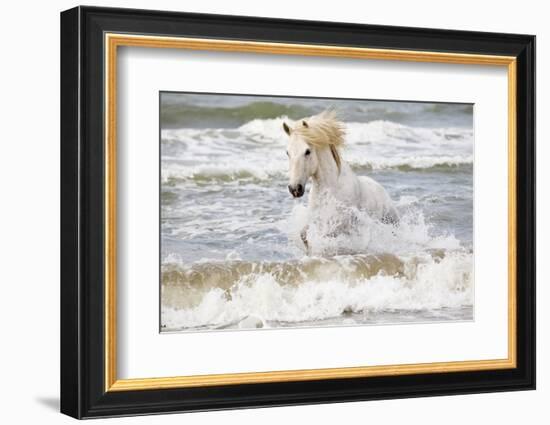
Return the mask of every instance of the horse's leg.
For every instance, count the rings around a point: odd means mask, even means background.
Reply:
[[[400,223],[399,222],[398,218],[393,215],[384,215],[383,217],[382,215],[381,222],[384,224],[390,224],[395,226]]]
[[[307,238],[307,234],[308,226],[305,226],[300,233],[300,235],[302,242],[303,242],[306,249],[306,252],[309,256],[309,244]]]
[[[385,211],[382,217],[381,221],[385,224],[390,224],[396,227],[399,223],[399,216],[396,210],[392,208],[391,210],[387,211]]]
[[[394,236],[398,235],[396,233],[396,229],[399,224],[399,217],[395,211],[391,214],[387,214],[382,217],[381,221],[385,224],[389,224],[393,226],[392,231],[392,235]]]

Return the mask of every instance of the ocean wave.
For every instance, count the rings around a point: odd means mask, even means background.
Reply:
[[[323,281],[323,276],[331,276],[331,278],[352,279],[369,278],[381,273],[392,275],[403,274],[405,269],[405,263],[396,256],[391,254],[381,254],[377,255],[365,255],[343,256],[327,258],[319,257],[306,257],[300,260],[292,260],[284,262],[258,262],[238,260],[219,262],[202,261],[186,267],[176,260],[165,262],[162,268],[162,285],[168,286],[210,289],[214,288],[229,289],[240,281],[244,277],[255,274],[271,274],[280,285],[299,285],[311,280]],[[442,251],[434,250],[432,256],[443,256]]]
[[[392,170],[405,171],[435,171],[442,172],[465,171],[471,171],[473,163],[473,156],[469,155],[463,156],[457,155],[455,156],[413,156],[406,158],[384,158],[350,161],[351,167],[356,171]]]
[[[275,118],[281,115],[287,115],[293,119],[297,119],[318,113],[329,108],[336,109],[345,121],[359,121],[390,120],[405,124],[425,125],[444,122],[470,124],[474,106],[469,104],[414,102],[379,100],[360,100],[325,98],[312,98],[196,93],[188,93],[162,92],[161,97],[161,121],[164,126],[177,126],[202,127],[212,125],[238,126],[254,118]]]
[[[357,314],[372,314],[381,310],[396,311],[428,310],[471,306],[473,302],[473,255],[471,249],[465,247],[451,234],[434,235],[421,212],[409,207],[418,200],[412,197],[402,199],[405,210],[398,225],[385,224],[370,218],[367,213],[350,208],[346,211],[332,199],[316,213],[309,212],[305,206],[299,204],[294,207],[290,216],[279,223],[280,230],[287,233],[288,244],[295,244],[296,258],[284,261],[246,261],[233,254],[224,261],[203,260],[187,265],[176,256],[165,257],[162,264],[162,322],[165,330],[213,329],[220,327],[268,327],[281,322],[296,323],[328,319]],[[348,213],[354,214],[354,229],[342,231],[341,221],[348,221]],[[309,249],[307,256],[300,234],[306,225]]]
[[[345,256],[328,260],[310,259],[298,263],[264,264],[235,263],[227,265],[199,265],[186,270],[178,269],[168,270],[172,267],[168,264],[163,271],[162,297],[163,303],[161,317],[164,330],[180,330],[198,328],[216,328],[226,326],[245,327],[269,327],[272,322],[300,322],[320,320],[356,313],[368,314],[383,310],[408,311],[471,306],[473,301],[473,281],[472,254],[461,251],[412,258],[406,261],[392,256]]]
[[[162,168],[161,175],[162,182],[167,184],[191,180],[195,182],[219,182],[246,181],[255,182],[268,181],[286,176],[286,172],[282,171],[280,167],[269,167],[269,165],[257,166],[250,164],[216,163],[218,164],[204,164],[193,166],[182,166],[178,164],[167,164]]]
[[[286,137],[281,129],[286,116],[272,119],[254,119],[236,129],[171,129],[162,131],[162,178],[164,182],[185,180],[208,181],[225,181],[244,180],[261,181],[287,178],[288,160],[285,155]],[[349,123],[343,154],[346,161],[359,173],[379,170],[452,172],[457,171],[470,171],[473,163],[472,131],[467,129],[447,128],[434,129],[414,128],[385,121],[376,121],[368,123]]]
[[[281,116],[290,116],[296,119],[313,113],[312,109],[302,105],[285,104],[267,101],[258,100],[243,105],[230,107],[203,107],[195,105],[175,104],[164,104],[161,113],[161,127],[166,128],[189,127],[211,127],[213,123],[220,127],[236,127],[246,122],[256,118],[266,119],[275,118]]]
[[[269,161],[261,165],[254,165],[242,160],[242,163],[223,163],[188,166],[167,163],[162,167],[161,178],[163,183],[176,183],[180,181],[213,182],[248,181],[255,183],[277,180],[284,180],[288,178],[286,161]],[[433,172],[450,173],[459,171],[464,172],[472,172],[473,157],[448,156],[436,157],[417,156],[408,158],[357,160],[359,161],[349,161],[350,166],[358,175],[373,171],[390,170],[405,172]]]
[[[449,127],[433,128],[413,127],[386,120],[376,120],[368,122],[345,122],[346,134],[346,144],[386,143],[395,146],[402,146],[417,143],[432,145],[471,143],[473,136],[473,130],[469,128]],[[272,119],[254,119],[240,126],[238,130],[245,134],[260,134],[274,140],[279,140],[285,137],[281,130],[283,122],[293,121],[287,116],[280,116]]]
[[[471,143],[473,136],[473,130],[469,128],[449,127],[433,128],[413,127],[385,120],[378,120],[364,123],[356,122],[346,122],[346,145],[363,144],[380,142],[393,145],[408,145],[417,143],[428,144],[458,144]],[[283,122],[292,122],[286,114],[275,118],[265,119],[255,118],[234,129],[208,127],[203,129],[190,128],[162,129],[161,136],[163,140],[195,140],[203,134],[211,138],[224,137],[233,138],[239,135],[243,136],[260,135],[266,139],[279,142],[287,140],[282,128]]]
[[[421,127],[413,127],[385,120],[379,120],[366,123],[355,123],[357,122],[346,123],[346,128],[348,137],[346,141],[351,144],[374,142],[383,142],[389,144],[403,146],[418,143],[430,145],[455,144],[471,143],[473,136],[473,130],[470,128],[446,127],[427,128]]]

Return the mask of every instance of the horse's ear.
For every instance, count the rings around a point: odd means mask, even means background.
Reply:
[[[303,127],[308,128],[309,128],[309,126],[305,120],[303,120],[302,123]]]
[[[290,136],[291,131],[289,127],[286,123],[287,122],[283,122],[283,128],[286,134]]]

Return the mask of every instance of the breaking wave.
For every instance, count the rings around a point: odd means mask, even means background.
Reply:
[[[189,180],[198,181],[264,181],[286,178],[288,163],[285,153],[285,141],[281,126],[286,116],[273,119],[255,119],[235,129],[192,129],[162,130],[163,156],[162,178],[165,183]],[[356,172],[366,172],[375,170],[424,171],[435,171],[442,172],[462,170],[470,172],[474,163],[471,143],[473,135],[471,130],[454,128],[414,128],[386,121],[374,121],[367,123],[348,123],[344,157]],[[247,150],[243,156],[243,148]]]
[[[187,266],[175,257],[164,259],[162,269],[162,321],[165,330],[270,327],[273,323],[278,327],[283,323],[306,324],[310,321],[327,320],[346,317],[351,324],[357,315],[361,317],[381,311],[411,311],[471,307],[473,303],[473,257],[471,249],[463,247],[453,235],[433,236],[422,215],[412,212],[404,216],[397,227],[373,221],[366,214],[362,217],[355,233],[328,237],[323,230],[309,231],[308,238],[314,249],[309,257],[299,253],[296,260],[278,261],[244,261],[237,258],[229,261],[213,261],[206,259]],[[299,234],[305,221],[316,223],[307,214],[305,207],[298,204],[294,209],[290,218],[280,226],[288,230],[288,239],[295,244],[298,253],[304,250]],[[323,214],[331,214],[330,208],[323,208]],[[340,225],[323,216],[335,227]]]
[[[255,327],[269,327],[271,322],[291,322],[296,323],[334,318],[344,315],[367,314],[382,310],[399,310],[410,311],[430,309],[454,308],[472,305],[473,290],[472,279],[472,257],[470,253],[458,251],[444,254],[440,251],[421,257],[413,257],[405,261],[393,255],[367,256],[342,256],[329,259],[313,258],[291,263],[255,263],[237,262],[226,264],[200,264],[188,268],[168,263],[164,269],[162,291],[163,302],[162,321],[166,330],[176,330],[184,328]]]

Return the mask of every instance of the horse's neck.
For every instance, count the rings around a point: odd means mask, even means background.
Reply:
[[[335,189],[338,183],[339,173],[338,167],[332,154],[328,148],[318,150],[317,154],[319,162],[319,166],[317,171],[313,176],[313,185],[320,191]],[[342,160],[342,168],[346,165]]]

